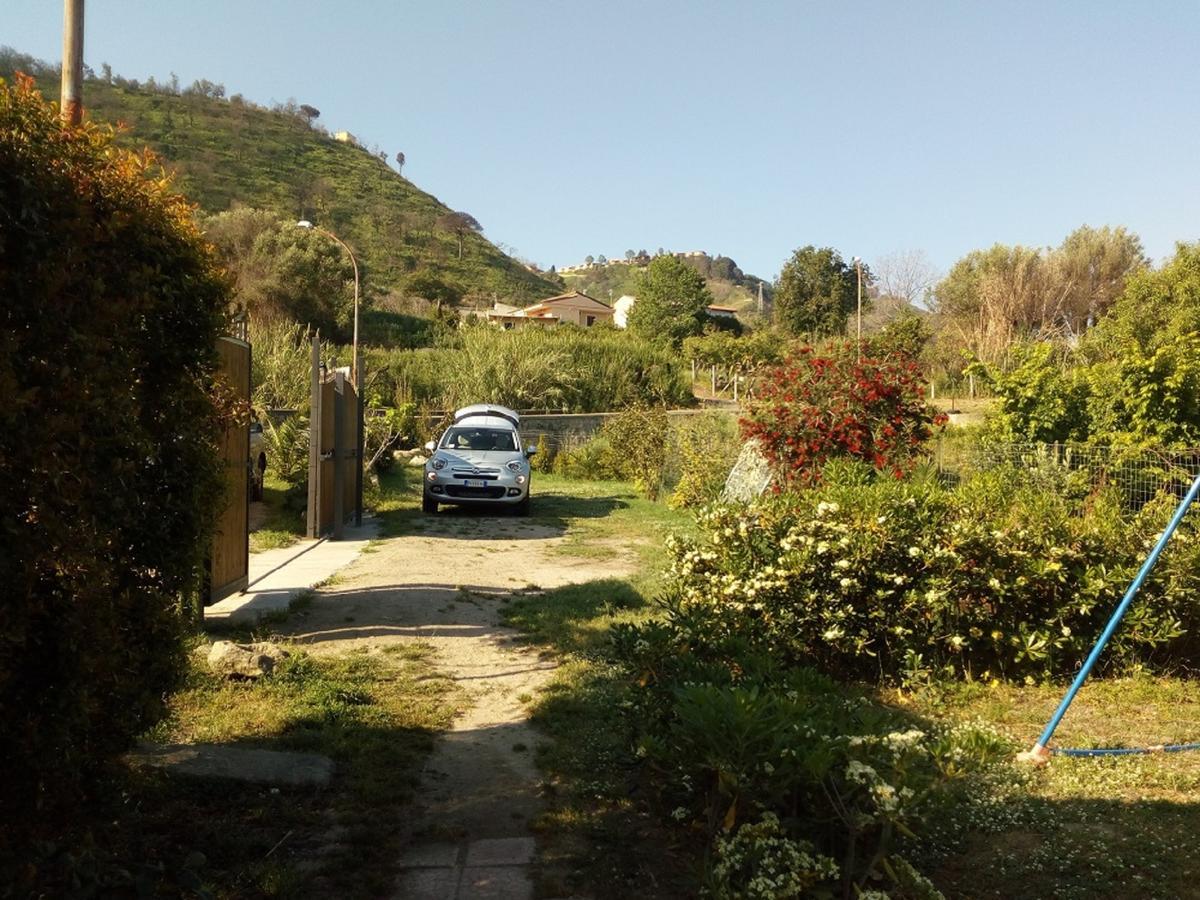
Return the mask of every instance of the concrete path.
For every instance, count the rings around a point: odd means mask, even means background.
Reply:
[[[333,575],[353,562],[377,533],[377,521],[368,517],[360,528],[346,527],[344,540],[336,541],[326,538],[302,541],[288,547],[251,554],[249,561],[249,584],[245,592],[232,595],[205,609],[205,620],[211,622],[252,623],[271,613],[287,612],[292,601],[305,591],[327,580]]]

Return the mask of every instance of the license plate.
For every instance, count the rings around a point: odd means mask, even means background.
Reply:
[[[482,479],[465,479],[463,483],[465,487],[479,488],[483,488],[487,486],[487,481]]]

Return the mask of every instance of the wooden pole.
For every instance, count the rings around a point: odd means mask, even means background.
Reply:
[[[64,0],[63,52],[61,82],[60,116],[65,125],[78,126],[82,121],[83,42],[84,38],[84,0]]]
[[[321,448],[321,397],[322,393],[320,355],[320,340],[318,332],[312,336],[311,347],[311,391],[310,408],[307,525],[306,533],[309,538],[319,537],[320,529],[319,506],[320,502]]]
[[[334,409],[333,415],[334,421],[333,457],[334,465],[333,506],[333,540],[340,540],[344,538],[345,518],[345,467],[349,454],[344,442],[346,377],[344,372],[340,369],[335,372]]]

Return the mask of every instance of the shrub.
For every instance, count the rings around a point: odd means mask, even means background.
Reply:
[[[264,420],[264,440],[269,468],[282,480],[294,484],[306,480],[308,472],[309,456],[309,421],[307,417],[292,415],[276,426],[269,418]]]
[[[632,481],[641,494],[651,500],[657,499],[662,487],[666,457],[667,429],[667,415],[663,408],[631,407],[606,420],[601,433],[609,446],[610,460],[608,468],[619,477]]]
[[[183,199],[172,194],[151,157],[117,149],[111,131],[89,124],[72,128],[22,80],[12,87],[0,83],[0,395],[0,583],[5,587],[0,613],[0,757],[6,761],[0,805],[29,822],[36,808],[76,796],[84,774],[161,716],[163,696],[177,681],[183,665],[181,596],[195,589],[203,570],[223,473],[213,449],[221,425],[210,389],[228,291]]]
[[[870,484],[838,482],[748,508],[718,508],[702,518],[706,539],[675,544],[674,581],[681,603],[712,632],[738,637],[759,650],[843,676],[897,679],[916,669],[1014,677],[1050,677],[1070,674],[1082,661],[1169,515],[1175,499],[1165,495],[1133,516],[1123,514],[1118,496],[1106,491],[1075,500],[1022,484],[1018,471],[999,469],[974,476],[952,491],[928,477],[899,482],[874,477]],[[1187,538],[1200,522],[1200,513],[1192,513],[1104,654],[1106,666],[1163,665],[1185,658],[1195,644],[1200,617],[1192,599],[1200,553]]]
[[[733,418],[717,413],[705,413],[674,421],[671,435],[672,457],[668,465],[667,482],[675,484],[668,503],[674,508],[699,507],[718,498],[741,447]]]
[[[549,473],[554,471],[555,455],[551,449],[545,433],[540,433],[536,445],[537,452],[530,460],[531,468],[535,471],[543,473]]]
[[[805,347],[769,373],[741,423],[744,438],[756,440],[783,485],[813,483],[825,461],[840,455],[865,460],[878,469],[900,476],[911,469],[931,434],[933,426],[946,420],[924,402],[918,365],[911,359],[894,355],[881,359],[864,356],[857,360],[854,347],[842,344],[822,353]]]
[[[753,650],[744,639],[716,630],[685,606],[669,603],[667,621],[614,628],[614,651],[632,696],[624,705],[653,802],[675,822],[706,834],[715,844],[709,879],[711,893],[719,897],[854,896],[868,884],[905,888],[923,880],[895,853],[898,834],[915,834],[931,809],[987,779],[1011,749],[997,733],[972,726],[943,727],[915,722],[850,692],[811,670]]]

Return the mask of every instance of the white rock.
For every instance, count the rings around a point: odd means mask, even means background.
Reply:
[[[207,659],[209,667],[217,674],[229,677],[235,676],[250,678],[257,678],[271,673],[277,664],[289,655],[284,649],[268,642],[263,642],[241,645],[228,641],[217,641],[211,646]]]

